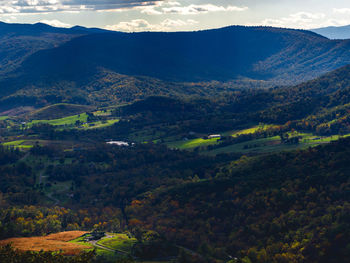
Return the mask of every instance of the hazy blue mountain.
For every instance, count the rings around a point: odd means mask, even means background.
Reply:
[[[119,73],[129,75],[142,75],[166,80],[179,81],[227,80],[243,78],[270,80],[272,79],[290,83],[311,79],[339,67],[350,63],[350,41],[333,41],[309,31],[263,27],[250,27],[234,26],[219,29],[193,32],[186,32],[164,33],[160,32],[126,33],[115,32],[111,33],[91,34],[76,38],[56,48],[39,51],[28,58],[21,69],[21,73],[33,82],[43,78],[51,80],[71,80],[78,81],[94,74],[98,68],[104,68]]]
[[[162,94],[173,94],[174,92],[166,90],[164,82],[188,82],[244,80],[261,80],[281,84],[294,84],[311,79],[350,63],[350,40],[332,40],[310,31],[264,27],[251,27],[235,26],[218,29],[193,32],[175,32],[171,33],[159,32],[125,33],[75,27],[68,29],[60,29],[41,24],[24,25],[17,37],[6,34],[0,48],[8,57],[12,56],[18,67],[14,68],[5,64],[9,59],[0,60],[8,74],[0,77],[0,100],[6,99],[9,105],[22,103],[31,104],[44,94],[50,98],[43,101],[64,101],[67,96],[75,97],[70,102],[85,103],[86,96],[92,92],[103,99],[102,94],[118,94],[118,101],[131,101],[135,99],[131,90],[142,90],[143,97],[149,95],[159,95],[156,90],[162,90]],[[148,85],[150,77],[153,83],[158,83],[157,79],[162,81],[161,89],[155,87],[158,85]],[[128,77],[144,76],[147,81],[134,81]],[[14,43],[20,40],[21,45],[19,49]],[[181,88],[175,92],[186,93],[185,89]],[[170,84],[169,89],[176,86]],[[16,96],[6,98],[12,94]]]
[[[348,26],[343,26],[337,27],[333,26],[321,28],[314,29],[310,30],[312,31],[319,34],[324,36],[330,39],[350,39],[350,25],[346,25]]]
[[[98,29],[90,29],[82,27],[64,28],[56,28],[43,23],[29,24],[11,24],[0,22],[0,74],[6,74],[15,69],[30,55],[40,50],[56,47],[70,40],[75,37],[92,33],[107,32],[106,30]]]
[[[37,36],[44,33],[50,33],[73,34],[80,34],[91,33],[110,32],[107,30],[96,28],[88,28],[80,26],[76,26],[69,28],[63,28],[55,27],[42,23],[28,24],[12,23],[8,23],[0,22],[0,35],[11,34],[11,35],[32,36]]]

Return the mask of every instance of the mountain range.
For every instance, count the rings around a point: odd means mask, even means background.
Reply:
[[[350,25],[345,25],[347,26],[342,26],[336,27],[338,26],[332,26],[314,29],[311,30],[311,31],[324,36],[330,39],[350,39]]]
[[[57,102],[65,101],[62,97],[72,96],[81,97],[67,102],[91,103],[88,98],[93,92],[95,97],[114,92],[114,96],[108,96],[109,103],[117,101],[131,101],[136,99],[127,92],[119,92],[122,78],[125,88],[128,83],[137,81],[142,88],[142,93],[147,93],[148,83],[163,83],[155,86],[166,86],[167,92],[180,94],[187,92],[186,88],[176,88],[176,92],[171,92],[174,82],[177,87],[181,83],[218,81],[224,83],[234,80],[253,82],[262,81],[266,83],[288,85],[312,79],[330,71],[350,63],[350,40],[331,40],[310,31],[267,27],[253,27],[233,26],[217,29],[192,32],[176,32],[172,33],[156,32],[128,33],[115,32],[99,29],[90,29],[81,27],[65,28],[57,28],[42,24],[12,24],[0,23],[0,36],[2,43],[0,50],[0,100],[9,107],[14,106],[13,101],[30,105],[37,103],[37,98],[45,94],[51,97],[39,99],[45,104],[46,100]],[[150,90],[155,89],[151,84]]]
[[[0,262],[85,262],[89,263],[112,262],[263,263],[272,262],[329,263],[350,262],[350,161],[350,40],[333,40],[310,31],[267,27],[248,27],[236,26],[193,32],[158,32],[126,33],[76,27],[65,29],[51,27],[43,24],[25,25],[1,23],[0,29],[0,195]],[[32,238],[62,231],[73,231],[78,236],[65,239],[64,248],[58,252],[58,245],[48,236],[44,248],[51,252],[24,252],[12,250],[25,240],[29,245],[23,249],[42,250],[41,246]],[[69,249],[81,244],[83,253],[73,257]]]

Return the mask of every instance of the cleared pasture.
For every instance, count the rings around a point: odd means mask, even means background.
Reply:
[[[77,238],[88,232],[80,231],[68,231],[66,232],[62,232],[45,236],[37,237],[10,238],[5,240],[0,240],[0,247],[7,244],[11,244],[15,248],[24,251],[50,251],[55,252],[62,251],[66,255],[76,255],[85,250],[93,247],[87,244],[80,244],[69,242],[69,241]]]
[[[130,253],[133,245],[137,242],[136,238],[130,238],[128,235],[124,234],[109,234],[107,238],[103,238],[96,243],[99,244],[109,248],[127,253]]]
[[[83,114],[74,115],[62,118],[50,120],[34,120],[28,123],[27,122],[27,127],[31,127],[32,125],[39,124],[49,124],[55,126],[68,126],[75,125],[78,120],[80,123],[84,123],[87,122],[88,116],[86,113],[81,113]]]

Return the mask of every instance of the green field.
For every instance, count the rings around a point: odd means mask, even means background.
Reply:
[[[94,116],[110,116],[112,113],[112,109],[107,109],[105,110],[100,110],[93,112]]]
[[[288,133],[289,138],[295,137],[297,136],[301,138],[298,144],[282,143],[280,136],[277,136],[265,138],[261,138],[239,143],[234,144],[210,150],[200,149],[204,154],[215,155],[223,153],[240,153],[244,154],[249,153],[263,153],[283,151],[287,150],[304,149],[308,147],[312,147],[333,141],[338,140],[341,136],[337,135],[329,136],[318,136],[311,133],[305,133],[294,131]],[[185,150],[190,150],[199,147],[203,147],[213,145],[217,145],[221,142],[219,138],[208,139],[196,138],[197,139],[183,140],[179,140],[166,142],[166,145],[171,148],[175,148]],[[253,127],[233,132],[226,132],[221,135],[236,137],[245,134],[253,134],[258,131],[276,127],[275,125],[259,125]],[[342,136],[342,137],[348,137],[350,134]]]
[[[206,154],[212,155],[216,155],[222,153],[244,153],[242,154],[251,153],[264,153],[284,151],[300,149],[304,149],[310,147],[314,147],[323,144],[338,140],[341,136],[336,135],[325,137],[316,136],[312,134],[308,133],[298,133],[294,132],[293,136],[302,136],[298,144],[281,143],[281,140],[279,136],[252,140],[227,146],[204,152]],[[350,134],[343,136],[344,137],[348,137]]]
[[[5,120],[9,118],[8,116],[0,116],[0,121],[1,121]]]
[[[129,238],[128,235],[119,233],[107,233],[107,236],[104,237],[97,242],[97,244],[114,250],[119,251],[126,254],[130,254],[131,252],[132,246],[136,243],[136,239],[134,238]],[[102,256],[108,259],[109,260],[114,260],[116,259],[126,257],[122,254],[116,253],[112,251],[105,249],[97,247],[94,247],[95,251],[98,256]],[[91,245],[90,243],[85,241],[85,237],[80,237],[78,238],[73,240],[69,242],[86,245]],[[87,251],[91,250],[93,249],[87,249]]]
[[[58,119],[48,120],[34,120],[28,123],[27,124],[28,127],[31,127],[32,125],[39,124],[49,124],[55,126],[70,126],[75,125],[78,120],[80,123],[84,123],[87,122],[88,115],[86,113],[82,113],[82,114],[75,115],[62,118]]]
[[[262,124],[249,128],[233,132],[229,134],[234,137],[241,135],[248,134],[252,134],[258,131],[263,131],[268,129],[271,128],[278,127],[275,125],[268,125]]]
[[[185,149],[189,149],[201,146],[206,146],[210,145],[217,144],[219,138],[206,139],[200,138],[195,138],[197,139],[184,140],[172,142],[167,143],[168,147],[172,148]]]
[[[109,119],[111,120],[101,121],[100,121],[88,123],[83,124],[80,129],[94,129],[107,127],[119,122],[119,119]]]
[[[81,114],[85,112],[89,111],[93,109],[93,107],[85,105],[71,104],[63,103],[59,103],[57,104],[53,104],[31,112],[27,115],[31,120],[47,120],[58,119],[63,118],[69,116]]]
[[[29,143],[31,142],[27,140],[14,140],[16,141],[12,141],[3,143],[4,146],[12,147],[22,149],[29,149],[33,147],[33,144]]]
[[[88,119],[88,115],[85,113],[81,113],[83,114],[74,115],[58,119],[46,120],[34,120],[30,122],[27,123],[27,128],[28,128],[36,124],[47,124],[55,126],[62,126],[71,128],[86,129],[91,129],[102,128],[110,126],[120,121],[118,120],[120,119],[115,119],[101,120],[87,123]]]
[[[124,234],[108,234],[109,237],[107,238],[103,238],[99,241],[96,243],[102,245],[109,248],[127,253],[130,253],[133,245],[138,241],[134,238],[130,238],[128,235]]]
[[[171,141],[166,143],[170,148],[187,149],[195,148],[196,147],[212,145],[218,144],[220,139],[219,138],[207,139],[199,138],[195,138],[197,139],[183,140]],[[234,137],[245,134],[252,134],[258,131],[266,130],[266,129],[275,127],[277,125],[266,125],[263,124],[255,126],[246,129],[235,131],[229,131],[221,133],[222,136],[230,136]]]
[[[118,257],[119,256],[115,253],[111,251],[95,247],[91,248],[87,248],[86,251],[96,250],[95,251],[97,256],[102,256],[108,260],[116,260]],[[79,244],[83,245],[92,246],[90,243],[85,241],[85,237],[79,237],[79,238],[69,241],[70,242]]]

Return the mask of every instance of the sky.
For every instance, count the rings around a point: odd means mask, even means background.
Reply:
[[[157,0],[153,1],[135,0],[13,0],[0,0],[0,21],[11,23],[32,23],[41,22],[60,27],[70,27],[76,25],[91,27],[97,27],[112,30],[129,32],[146,31],[187,31],[217,28],[232,25],[260,25],[293,28],[309,29],[330,26],[340,26],[350,24],[350,0],[215,0],[211,1],[201,0]]]

